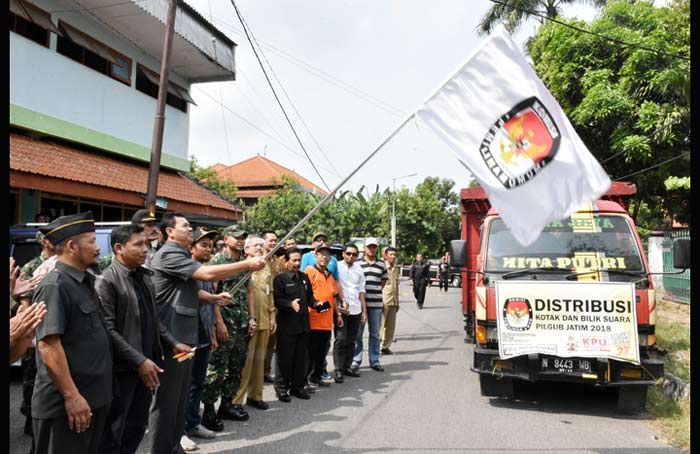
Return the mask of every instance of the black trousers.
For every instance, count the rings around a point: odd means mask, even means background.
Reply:
[[[152,418],[151,422],[153,431],[150,453],[157,454],[185,453],[180,444],[180,440],[184,432],[185,418],[189,395],[189,387],[191,382],[192,360],[188,360],[178,363],[176,359],[172,358],[171,353],[167,352],[165,356],[164,371],[159,377],[160,383],[152,410]]]
[[[446,292],[448,289],[448,275],[446,274],[444,275],[440,275],[439,280],[439,288],[442,289],[443,289],[444,286],[444,289]]]
[[[275,389],[278,393],[293,390],[301,390],[305,385],[308,366],[309,332],[297,334],[277,334],[276,356],[277,360],[275,379]]]
[[[421,280],[415,280],[413,286],[413,290],[418,306],[422,307],[424,303],[425,295],[428,282],[426,278]]]
[[[331,330],[311,330],[309,346],[309,361],[308,374],[310,378],[316,381],[320,380],[325,368],[325,359],[328,351],[327,347],[331,338]]]
[[[335,371],[343,371],[351,366],[355,350],[355,343],[361,322],[361,314],[354,315],[343,315],[343,328],[336,327],[334,331],[335,338],[333,352]]]
[[[116,380],[120,395],[114,399],[111,406],[100,446],[100,454],[134,454],[143,438],[148,424],[149,410],[153,395],[146,387],[143,382],[135,371],[125,371],[116,373]]]
[[[33,419],[33,429],[36,454],[97,454],[102,452],[99,448],[100,440],[104,431],[110,407],[107,405],[97,409],[92,409],[93,415],[90,426],[86,431],[79,433],[68,428],[68,419],[65,414],[51,419]]]

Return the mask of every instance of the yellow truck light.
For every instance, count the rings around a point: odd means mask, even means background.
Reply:
[[[594,380],[598,378],[596,374],[582,373],[582,378],[586,379],[590,379]]]
[[[508,360],[496,360],[494,364],[495,368],[505,369],[509,370],[513,368],[512,363],[512,361]]]
[[[639,337],[639,341],[640,345],[644,347],[648,347],[654,345],[656,342],[656,338],[655,334],[650,334],[648,335],[644,334],[640,334]]]
[[[477,324],[476,329],[476,339],[477,343],[481,344],[485,344],[487,339],[487,331],[486,327]]]
[[[620,370],[620,372],[621,376],[625,378],[641,378],[642,374],[641,373],[641,369],[632,369],[624,368]]]

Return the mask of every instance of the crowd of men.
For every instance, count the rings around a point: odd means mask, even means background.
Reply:
[[[286,241],[279,254],[270,254],[277,246],[277,234],[269,230],[255,236],[233,225],[220,233],[192,227],[183,213],[167,212],[159,220],[148,210],[139,210],[129,224],[112,229],[110,255],[101,261],[91,212],[61,217],[40,228],[41,255],[21,269],[11,268],[11,288],[21,307],[13,319],[18,335],[11,349],[12,362],[25,351],[22,412],[26,417],[25,433],[33,436],[33,453],[135,453],[149,427],[152,454],[176,453],[197,448],[192,438],[211,439],[224,428],[223,420],[243,421],[250,418],[243,404],[263,411],[270,407],[263,399],[263,383],[272,381],[278,400],[310,399],[316,388],[344,382],[345,377],[359,377],[364,353],[363,333],[367,326],[369,368],[382,373],[380,354],[391,354],[399,302],[400,269],[396,262],[397,249],[386,247],[379,258],[377,239],[366,239],[362,261],[356,244],[345,244],[341,261],[331,254],[326,233],[318,232],[312,238],[312,250],[303,255],[292,238]],[[419,307],[423,307],[428,266],[420,259],[411,272]],[[326,359],[332,348],[334,370],[329,371]],[[271,374],[273,353],[276,358],[274,379]]]

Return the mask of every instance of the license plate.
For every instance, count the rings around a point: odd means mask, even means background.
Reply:
[[[540,357],[541,371],[565,373],[591,373],[591,363],[589,359],[570,358]]]

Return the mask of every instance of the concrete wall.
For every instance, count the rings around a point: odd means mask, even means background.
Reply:
[[[159,61],[108,30],[104,25],[75,12],[65,12],[65,5],[49,0],[32,0],[36,5],[47,11],[64,11],[51,14],[55,24],[61,19],[132,59],[131,87],[100,73],[55,52],[57,37],[52,32],[50,48],[44,47],[10,31],[10,104],[40,114],[69,123],[58,129],[71,129],[71,125],[98,133],[91,135],[91,142],[102,140],[118,144],[120,140],[136,145],[133,147],[104,147],[117,153],[120,148],[131,148],[130,156],[142,159],[146,157],[142,152],[150,149],[156,103],[155,99],[135,89],[136,67],[137,62],[159,73]],[[166,105],[166,122],[163,146],[164,162],[167,154],[177,159],[170,161],[182,163],[188,155],[189,115]],[[171,79],[182,87],[189,89],[189,84],[181,77],[171,71]],[[37,121],[23,111],[28,122]],[[100,146],[95,143],[87,143],[93,146]],[[69,139],[76,140],[73,134]]]

